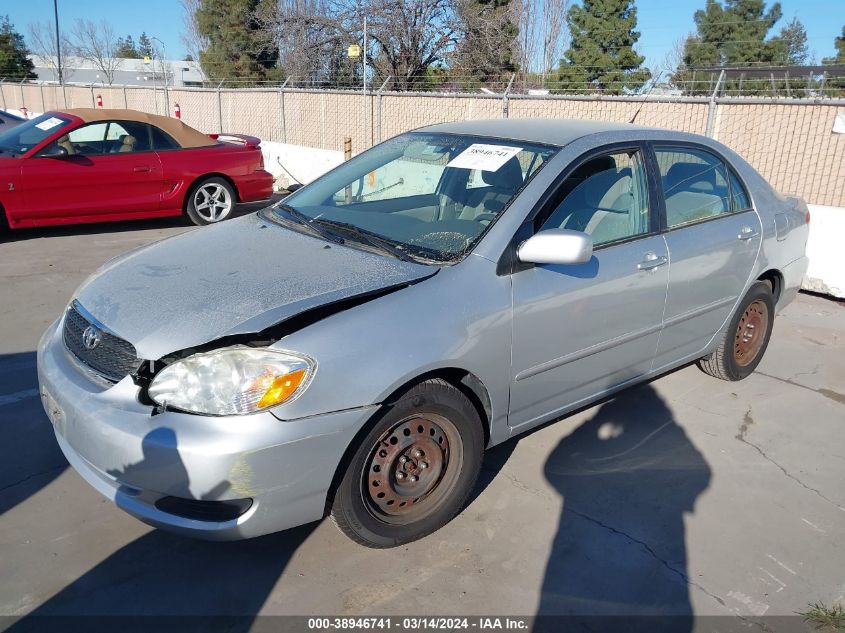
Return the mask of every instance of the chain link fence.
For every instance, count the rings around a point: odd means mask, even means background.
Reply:
[[[30,112],[79,107],[96,107],[100,98],[104,108],[126,108],[173,116],[177,104],[186,123],[207,133],[224,132],[252,134],[260,139],[342,152],[345,138],[351,138],[353,152],[359,152],[396,134],[429,124],[457,120],[536,117],[628,121],[635,119],[637,124],[702,134],[718,139],[741,154],[781,192],[800,195],[813,204],[845,207],[845,134],[833,132],[837,115],[845,120],[845,99],[756,98],[721,96],[718,86],[709,97],[568,95],[538,95],[503,93],[406,92],[292,88],[285,86],[250,88],[158,88],[127,86],[90,86],[0,82],[0,106],[9,109],[27,108]]]

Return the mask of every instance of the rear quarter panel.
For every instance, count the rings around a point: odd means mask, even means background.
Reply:
[[[227,177],[234,183],[239,201],[250,196],[241,196],[242,189],[249,189],[251,180],[255,178],[256,172],[261,172],[262,156],[259,149],[252,149],[230,143],[221,143],[207,147],[160,151],[158,153],[162,163],[164,183],[164,191],[161,208],[181,213],[186,195],[192,186],[199,178],[211,174],[221,174]]]

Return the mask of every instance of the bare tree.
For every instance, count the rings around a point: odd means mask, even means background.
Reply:
[[[115,74],[123,61],[117,57],[119,39],[115,34],[114,29],[107,21],[103,20],[99,23],[89,20],[76,19],[71,34],[73,51],[80,57],[92,63],[103,75],[104,83],[111,85],[114,81]]]
[[[566,28],[566,16],[568,8],[568,0],[542,0],[543,46],[543,75],[549,74],[558,64],[565,46],[568,32]]]
[[[188,54],[193,60],[198,61],[200,57],[200,52],[208,46],[208,39],[201,34],[198,27],[196,19],[196,12],[200,5],[200,0],[179,0],[183,10],[183,30],[180,36],[180,39]]]
[[[55,27],[51,21],[30,23],[28,27],[29,35],[28,47],[53,73],[57,80],[59,75],[58,69],[59,52],[57,48]],[[61,50],[61,68],[63,80],[68,82],[75,69],[73,54],[73,48],[66,36],[62,35]]]

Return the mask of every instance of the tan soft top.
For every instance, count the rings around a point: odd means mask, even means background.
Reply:
[[[56,111],[60,113],[66,113],[77,117],[86,122],[93,122],[107,120],[121,120],[142,122],[158,127],[174,138],[181,147],[188,148],[208,146],[217,144],[217,141],[193,128],[189,127],[178,119],[126,109],[78,108]]]

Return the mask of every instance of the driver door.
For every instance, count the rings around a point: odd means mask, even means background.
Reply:
[[[108,219],[131,219],[156,213],[159,208],[162,185],[162,170],[158,155],[151,149],[148,125],[142,123],[108,121],[87,124],[73,130],[55,142],[67,150],[67,155],[59,157],[32,157],[22,162],[21,181],[29,217],[35,220],[51,220],[66,218],[75,222]]]
[[[580,403],[648,372],[654,359],[662,323],[668,280],[668,249],[657,222],[654,186],[650,186],[642,146],[627,147],[588,157],[559,181],[557,192],[534,224],[540,229],[564,228],[586,232],[593,237],[594,255],[588,263],[572,265],[525,265],[512,276],[513,310],[513,358],[509,424],[513,427],[530,427],[575,407]]]

